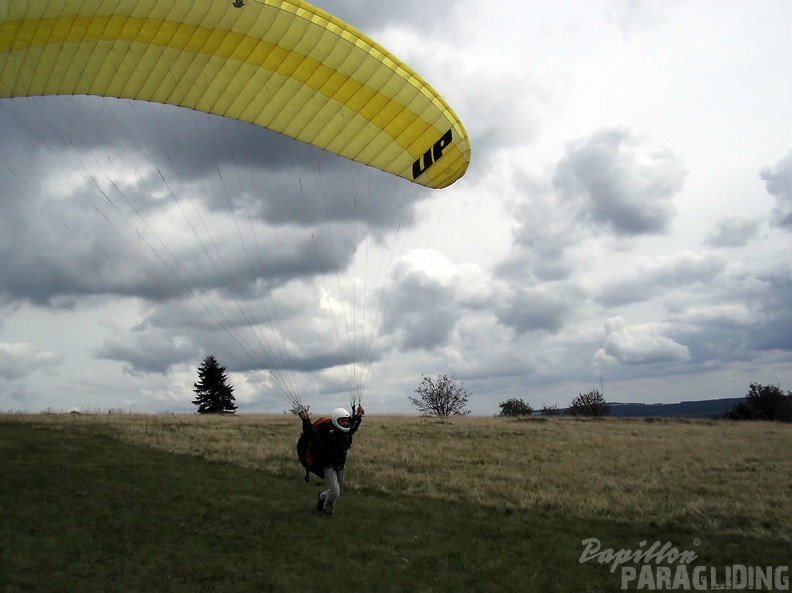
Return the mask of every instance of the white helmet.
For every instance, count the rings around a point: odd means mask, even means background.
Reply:
[[[350,413],[346,409],[342,408],[335,408],[331,413],[330,417],[333,425],[339,430],[343,432],[349,432],[350,428],[351,418]],[[345,426],[338,422],[343,419],[346,419]]]

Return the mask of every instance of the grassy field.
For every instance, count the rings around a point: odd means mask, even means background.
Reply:
[[[334,518],[325,520],[312,509],[320,483],[305,484],[293,449],[300,423],[292,416],[151,416],[116,414],[24,415],[0,415],[0,531],[0,591],[479,591],[620,591],[620,569],[594,559],[580,563],[584,539],[598,538],[604,548],[634,550],[657,541],[697,555],[695,566],[790,566],[792,540],[792,425],[699,421],[464,418],[367,417],[349,455],[347,488]]]

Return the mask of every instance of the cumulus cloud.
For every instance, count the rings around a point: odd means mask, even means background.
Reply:
[[[662,335],[662,327],[655,324],[641,324],[628,326],[621,317],[615,317],[607,320],[604,326],[607,335],[601,347],[594,356],[595,363],[617,363],[627,365],[639,365],[657,363],[684,362],[690,360],[690,352],[686,346],[678,343],[671,339]]]
[[[512,212],[516,224],[512,232],[513,247],[496,268],[498,276],[523,283],[532,282],[565,280],[573,273],[575,266],[570,253],[572,249],[580,244],[581,234],[576,223],[574,213],[569,212],[566,204],[559,203],[551,188],[539,181],[523,174],[518,174],[516,180],[516,189]]]
[[[773,164],[763,168],[760,172],[760,176],[763,181],[768,192],[775,197],[775,205],[772,212],[772,220],[774,224],[787,229],[792,228],[792,148],[790,148]]]
[[[762,316],[758,321],[750,326],[749,331],[750,346],[760,350],[775,350],[792,352],[792,271],[787,268],[779,270],[775,273],[761,278],[761,282],[756,299],[758,303],[758,310]]]
[[[369,347],[376,303],[367,302],[368,310],[362,306],[363,297],[359,293],[356,307],[329,294],[314,281],[294,281],[261,294],[233,295],[217,293],[175,302],[147,303],[145,316],[131,327],[112,327],[113,337],[106,339],[94,353],[98,357],[122,362],[126,372],[135,375],[168,373],[181,363],[196,363],[207,354],[223,353],[221,363],[232,372],[243,372],[264,369],[277,375],[274,380],[281,387],[288,379],[287,374],[318,371],[347,364],[352,358],[350,339]],[[347,278],[339,276],[326,284],[340,291]],[[368,361],[377,360],[377,352],[369,352]],[[356,312],[358,328],[351,325]],[[342,290],[349,295],[352,289],[347,286]]]
[[[537,287],[517,289],[509,300],[495,310],[497,318],[500,323],[513,329],[520,334],[532,331],[544,331],[552,333],[556,333],[563,328],[567,319],[584,296],[582,289],[575,284],[560,282],[558,283],[547,283]]]
[[[557,165],[553,180],[556,191],[561,198],[576,205],[580,217],[594,225],[610,229],[617,234],[629,236],[665,232],[676,213],[672,198],[682,189],[687,172],[680,158],[671,151],[649,145],[647,140],[624,128],[602,129],[568,146],[565,157]]]
[[[727,262],[722,255],[714,253],[700,253],[688,251],[668,256],[661,256],[656,258],[640,260],[635,263],[631,270],[605,283],[597,299],[606,306],[615,306],[648,300],[669,290],[700,283],[709,282],[724,270]]]
[[[0,343],[0,376],[8,380],[16,380],[24,378],[37,371],[52,371],[63,362],[62,357],[53,351],[41,350],[31,343]]]
[[[363,240],[382,241],[409,219],[414,205],[428,194],[399,179],[251,125],[176,108],[86,97],[65,100],[49,97],[13,104],[14,116],[2,111],[4,133],[0,153],[15,174],[0,176],[0,258],[4,262],[0,293],[10,299],[24,298],[40,305],[51,305],[59,298],[114,294],[156,300],[227,288],[240,293],[253,291],[258,281],[277,285],[294,278],[308,278],[347,268]],[[48,138],[27,152],[22,148],[35,137]],[[374,184],[376,195],[366,189]]]
[[[792,295],[792,276],[787,266],[782,266],[766,274],[750,274],[724,275],[718,283],[719,287],[712,286],[706,297],[695,302],[686,299],[671,307],[664,335],[686,345],[691,355],[690,362],[695,363],[725,362],[737,360],[754,360],[761,355],[760,351],[776,351],[780,356],[788,358],[792,348]]]
[[[499,300],[502,287],[490,277],[488,273],[476,264],[455,264],[442,254],[432,249],[416,249],[403,256],[394,270],[394,283],[383,300],[383,318],[380,331],[381,335],[395,338],[397,346],[405,351],[422,349],[430,351],[445,347],[451,341],[460,322],[469,315],[488,310],[493,300]]]
[[[690,362],[710,364],[749,359],[750,355],[748,347],[749,330],[759,317],[751,307],[735,299],[735,302],[710,303],[687,306],[680,310],[672,312],[668,319],[666,334],[676,341],[685,344],[690,353]]]
[[[739,219],[730,217],[718,221],[706,239],[706,244],[715,247],[742,247],[757,237],[761,226],[761,221],[757,219]]]
[[[406,255],[401,262],[402,274],[393,288],[387,312],[383,320],[383,334],[397,334],[402,348],[406,350],[421,349],[430,350],[443,346],[448,340],[461,315],[456,300],[456,270],[449,260],[434,250],[417,250]]]
[[[200,350],[184,339],[176,339],[169,336],[164,332],[153,329],[146,331],[140,331],[127,334],[122,338],[115,338],[107,340],[95,353],[96,357],[119,361],[125,363],[125,370],[131,374],[146,373],[165,373],[174,365],[194,360],[200,356]]]

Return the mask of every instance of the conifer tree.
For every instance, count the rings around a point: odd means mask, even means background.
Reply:
[[[198,382],[194,383],[194,390],[197,398],[191,402],[198,406],[198,413],[233,413],[237,408],[233,394],[234,388],[228,382],[226,367],[221,367],[213,355],[208,355],[198,369]]]

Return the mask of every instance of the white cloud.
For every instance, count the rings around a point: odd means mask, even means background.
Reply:
[[[48,372],[52,371],[62,364],[63,360],[61,356],[55,352],[47,350],[42,350],[29,343],[0,343],[0,377],[10,380],[17,380],[22,379],[35,372],[40,371]]]
[[[627,365],[639,365],[657,363],[685,362],[691,358],[687,347],[661,334],[663,328],[656,324],[643,324],[628,326],[622,318],[615,317],[606,321],[604,326],[607,335],[601,347],[596,353],[594,358],[595,362],[604,364],[617,363]]]

